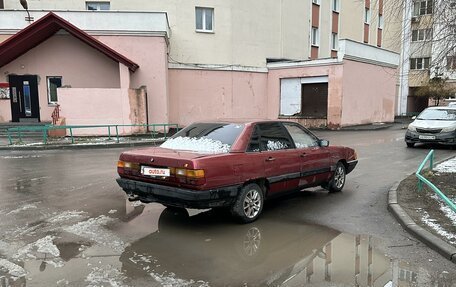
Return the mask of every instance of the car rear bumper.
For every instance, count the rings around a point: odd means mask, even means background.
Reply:
[[[178,207],[192,208],[196,208],[200,209],[227,206],[234,204],[234,202],[239,192],[241,186],[237,185],[208,190],[193,190],[181,188],[165,186],[156,184],[148,183],[122,178],[117,178],[116,180],[119,185],[132,200],[139,200],[143,202],[157,202],[166,205]]]
[[[424,134],[415,132],[408,130],[407,131],[405,135],[405,141],[408,143],[436,143],[441,144],[456,145],[456,132],[452,132],[433,134]],[[428,137],[435,137],[433,138],[423,138],[423,136]],[[422,138],[419,137],[421,136]]]

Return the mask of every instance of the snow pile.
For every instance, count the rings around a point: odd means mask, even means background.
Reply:
[[[423,214],[421,219],[423,223],[424,223],[430,227],[436,232],[440,235],[444,237],[452,244],[456,244],[456,234],[454,234],[445,230],[441,225],[437,223],[435,219],[431,219],[429,215],[426,211],[423,211]]]
[[[440,206],[440,209],[451,222],[452,220],[453,225],[456,226],[456,212],[453,211],[438,195],[434,194],[430,197],[432,198],[438,202]],[[452,200],[454,203],[454,199],[449,199]]]
[[[58,248],[53,244],[54,236],[47,236],[45,237],[40,239],[32,243],[31,243],[20,249],[17,252],[13,257],[16,259],[35,258],[36,258],[32,253],[36,251],[37,252],[44,253],[48,253],[54,256],[60,256],[60,252]]]
[[[80,222],[68,227],[63,228],[63,230],[88,239],[104,246],[107,246],[114,250],[118,252],[123,252],[125,248],[125,243],[112,232],[102,227],[115,220],[114,219],[103,215],[96,218],[91,218],[85,221]]]
[[[20,277],[22,277],[26,275],[26,271],[21,267],[20,266],[9,261],[5,259],[0,258],[0,270],[3,270],[7,272],[14,278],[11,279],[16,280]]]
[[[202,137],[203,138],[176,137],[176,138],[169,139],[161,145],[162,148],[166,148],[176,150],[186,150],[203,153],[229,153],[231,146],[227,144],[225,144],[220,141]]]
[[[456,157],[451,159],[437,165],[434,169],[436,172],[445,173],[456,173]]]
[[[105,266],[93,268],[90,274],[86,277],[85,281],[88,282],[88,287],[109,286],[117,287],[124,286],[128,286],[123,283],[126,279],[126,276],[117,269],[110,265]]]

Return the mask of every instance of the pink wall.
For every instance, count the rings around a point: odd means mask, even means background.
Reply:
[[[147,86],[148,102],[149,123],[165,123],[169,122],[168,62],[167,55],[168,49],[166,39],[161,36],[154,37],[148,36],[94,36],[99,40],[131,60],[139,64],[139,68],[135,73],[131,73],[131,79],[130,88],[138,88],[141,86]]]
[[[239,72],[225,71],[188,70],[184,69],[169,69],[170,109],[170,122],[174,122],[183,125],[187,125],[193,121],[236,118],[263,119],[267,117],[267,73]]]
[[[267,96],[268,108],[268,118],[275,119],[279,116],[280,102],[280,80],[284,78],[297,78],[323,76],[328,76],[328,110],[327,123],[329,127],[339,126],[341,123],[341,112],[340,107],[342,103],[342,77],[344,72],[342,64],[333,64],[331,65],[311,66],[305,67],[274,69],[269,70],[268,81],[268,92]]]
[[[356,62],[354,61],[344,60],[344,64],[342,114],[342,126],[356,125],[377,122],[393,122],[395,111],[396,79],[396,70],[392,68],[388,68],[365,63]]]
[[[62,76],[63,85],[68,85],[74,88],[119,88],[120,84],[118,63],[112,60],[103,54],[73,37],[68,35],[55,35],[46,41],[29,51],[12,62],[0,68],[0,82],[7,82],[7,74],[11,74],[24,75],[29,74],[38,76],[39,101],[41,109],[41,121],[50,121],[54,106],[48,104],[46,76]],[[0,100],[0,111],[2,116],[9,107],[9,101],[7,105]],[[11,121],[11,116],[9,112],[8,118],[4,117],[6,121]]]
[[[119,124],[132,124],[130,104],[128,94],[128,89],[102,89],[94,88],[90,89],[78,88],[58,88],[59,98],[59,102],[61,106],[60,116],[66,119],[66,125],[96,125]],[[107,135],[107,128],[94,128],[92,129],[74,129],[74,135],[90,135],[99,134]],[[120,128],[119,132],[123,134],[130,133],[131,128]],[[115,135],[115,128],[110,131]]]

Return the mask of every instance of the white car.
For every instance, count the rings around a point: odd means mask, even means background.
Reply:
[[[417,143],[434,143],[452,145],[456,145],[456,106],[439,106],[437,107],[430,107],[421,112],[408,127],[405,137],[405,141],[408,147],[412,147]]]

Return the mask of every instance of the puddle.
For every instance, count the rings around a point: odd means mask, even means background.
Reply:
[[[210,211],[189,213],[158,209],[158,205],[132,206],[127,202],[127,207],[121,211],[87,219],[85,213],[78,211],[66,211],[50,214],[47,218],[41,219],[46,227],[36,234],[34,240],[28,240],[26,235],[16,238],[0,238],[0,286],[301,286],[306,285],[321,286],[451,286],[455,280],[455,275],[444,271],[436,275],[430,274],[424,269],[396,260],[392,260],[374,247],[376,239],[366,235],[352,235],[322,226],[271,218],[263,218],[251,224],[239,225],[232,222],[228,215]],[[12,230],[18,226],[9,226]]]

